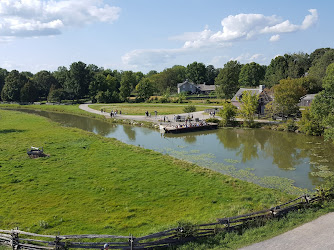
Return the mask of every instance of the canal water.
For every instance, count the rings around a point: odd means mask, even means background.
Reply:
[[[299,188],[312,190],[323,182],[323,178],[334,173],[334,147],[332,143],[325,142],[322,138],[299,134],[260,129],[222,129],[189,133],[177,135],[163,134],[156,130],[152,129],[127,125],[117,125],[90,118],[51,112],[27,110],[18,110],[40,115],[66,126],[79,128],[88,131],[107,137],[115,138],[125,143],[147,148],[185,160],[213,170],[268,187],[276,188],[290,192],[296,192]],[[300,190],[304,192],[308,190]]]

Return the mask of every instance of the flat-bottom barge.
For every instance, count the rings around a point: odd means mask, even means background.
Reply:
[[[183,126],[178,125],[178,126],[165,127],[162,129],[166,132],[164,133],[182,133],[199,131],[204,130],[210,130],[219,128],[217,123],[208,123],[204,125],[186,125],[188,126],[181,125]]]

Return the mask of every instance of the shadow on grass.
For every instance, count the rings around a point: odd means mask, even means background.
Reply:
[[[26,130],[14,129],[3,129],[5,130],[0,130],[0,134],[5,134],[19,132],[23,132]]]

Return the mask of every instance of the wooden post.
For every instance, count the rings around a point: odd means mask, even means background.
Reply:
[[[11,245],[13,250],[15,250],[19,248],[19,240],[18,233],[15,233],[12,229],[11,238],[12,236],[12,241]],[[16,229],[13,230],[18,230],[18,228],[17,226]]]
[[[133,250],[133,242],[134,244],[133,236],[134,235],[130,234],[129,243],[130,245],[130,249]]]
[[[56,250],[60,248],[60,243],[59,245],[60,241],[60,240],[58,236],[56,236],[54,243],[55,244],[54,249]]]

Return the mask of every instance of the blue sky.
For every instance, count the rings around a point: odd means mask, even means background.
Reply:
[[[145,73],[153,69],[159,71],[174,65],[186,65],[195,61],[213,65],[217,68],[222,67],[228,60],[237,60],[242,63],[255,62],[268,65],[275,56],[287,53],[301,52],[310,53],[318,48],[333,47],[334,37],[333,29],[334,17],[332,13],[334,2],[328,0],[278,1],[256,0],[141,0],[0,0],[0,67],[10,70],[29,71],[35,73],[41,70],[55,71],[59,65],[68,67],[73,62],[79,61],[111,69],[141,71]]]

